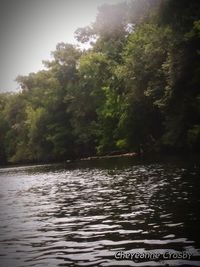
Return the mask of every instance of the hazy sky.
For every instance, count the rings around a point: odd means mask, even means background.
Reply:
[[[98,6],[104,3],[108,3],[112,4],[117,2],[121,2],[123,0],[0,0],[0,91],[6,91],[17,90],[18,86],[14,81],[17,75],[25,75],[31,72],[37,71],[43,68],[42,61],[50,58],[50,52],[54,50],[58,42],[64,42],[75,43],[74,32],[78,27],[83,27],[88,25],[95,20]]]

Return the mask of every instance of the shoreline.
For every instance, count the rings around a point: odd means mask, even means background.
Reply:
[[[130,153],[125,153],[112,155],[92,156],[80,158],[75,158],[62,160],[56,161],[42,161],[38,162],[34,161],[30,162],[12,162],[14,163],[9,162],[2,164],[0,164],[0,168],[13,167],[27,166],[36,165],[43,165],[60,164],[64,164],[82,162],[99,160],[108,159],[132,158],[140,158],[144,159],[155,158],[155,159],[172,157],[186,159],[190,161],[192,159],[196,159],[196,158],[200,159],[200,154],[198,153],[181,153],[183,154],[177,153],[142,153],[142,154],[134,152],[128,152]]]
[[[84,161],[96,160],[101,159],[116,158],[127,157],[134,157],[138,156],[138,153],[133,152],[131,153],[126,153],[113,155],[97,156],[88,157],[79,159],[77,160]]]

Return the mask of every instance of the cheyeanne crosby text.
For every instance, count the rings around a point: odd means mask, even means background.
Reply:
[[[138,253],[140,252],[135,253],[119,251],[115,253],[115,259],[118,260],[130,260],[134,261],[151,260],[174,260],[178,259],[187,260],[191,258],[192,254],[184,251],[182,252],[171,252],[167,251],[163,253],[155,252],[148,252]]]

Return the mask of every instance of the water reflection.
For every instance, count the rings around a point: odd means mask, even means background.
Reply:
[[[109,166],[102,163],[92,167],[85,163],[64,166],[60,165],[36,166],[0,169],[0,266],[148,266],[200,266],[199,209],[200,204],[199,191],[199,169],[195,166],[188,169],[183,165],[164,163],[151,164],[151,163],[134,164],[130,162],[120,165],[116,161],[110,162]],[[138,262],[127,260],[117,261],[114,256],[117,251],[121,251],[133,253],[156,252],[163,254],[167,251],[172,252],[184,252],[192,253],[192,259],[142,260]]]

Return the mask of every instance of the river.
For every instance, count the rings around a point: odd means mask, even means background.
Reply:
[[[103,267],[126,266],[200,266],[200,168],[198,162],[171,160],[159,160],[149,161],[130,159],[108,159],[89,162],[79,162],[64,164],[43,165],[5,168],[0,168],[0,267],[53,266],[99,266]]]

